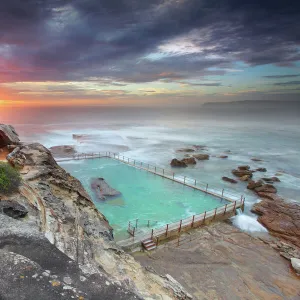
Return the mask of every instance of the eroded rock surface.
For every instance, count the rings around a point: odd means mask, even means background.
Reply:
[[[48,149],[51,151],[52,155],[59,157],[68,157],[72,156],[77,153],[74,146],[70,145],[64,145],[60,146],[54,146]]]
[[[195,154],[192,156],[198,160],[209,160],[209,155],[207,154]]]
[[[263,198],[261,202],[255,204],[252,208],[252,212],[259,214],[258,221],[266,227],[272,234],[292,243],[298,247],[300,247],[300,205],[292,202],[287,202],[282,199],[278,197],[272,197],[270,193]]]
[[[0,124],[0,148],[9,145],[14,144],[12,145],[19,144],[20,142],[19,137],[14,128],[15,127],[9,126],[11,125]]]

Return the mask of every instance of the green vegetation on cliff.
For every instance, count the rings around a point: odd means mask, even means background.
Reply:
[[[19,172],[7,163],[1,162],[0,163],[0,193],[5,194],[10,194],[14,192],[18,189],[21,179]]]

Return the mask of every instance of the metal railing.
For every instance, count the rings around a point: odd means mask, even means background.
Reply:
[[[128,227],[128,231],[131,236],[131,238],[118,242],[119,245],[124,247],[138,242],[142,242],[146,240],[151,239],[158,245],[159,241],[167,239],[172,235],[180,235],[181,231],[186,231],[190,229],[194,229],[204,225],[206,220],[214,220],[219,219],[229,213],[232,213],[229,215],[235,214],[236,209],[244,207],[244,203],[245,199],[231,203],[220,207],[216,207],[215,209],[191,216],[172,223],[167,224],[159,228],[153,228],[146,233],[142,233],[138,234],[136,226],[132,226],[132,222],[129,222]]]

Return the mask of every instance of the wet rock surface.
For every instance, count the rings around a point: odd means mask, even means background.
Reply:
[[[247,169],[243,170],[245,169],[234,169],[233,171],[232,169],[232,174],[238,177],[242,177],[246,175],[248,175],[251,179],[252,175],[252,171],[251,171]]]

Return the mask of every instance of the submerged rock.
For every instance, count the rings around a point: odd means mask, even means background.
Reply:
[[[207,154],[195,154],[192,156],[198,160],[209,160],[209,155]]]
[[[105,178],[93,178],[91,182],[91,187],[94,191],[96,194],[97,198],[101,200],[105,200],[108,195],[110,197],[115,196],[122,194],[118,191],[109,186],[109,184],[103,179]]]
[[[238,181],[234,179],[224,176],[223,175],[222,180],[223,180],[227,182],[234,183],[238,183]]]
[[[224,159],[228,158],[228,155],[220,155],[218,156],[217,157],[217,158],[221,158]]]
[[[264,161],[262,159],[256,158],[251,158],[252,161],[259,162]]]
[[[266,168],[260,167],[262,168],[257,168],[256,171],[261,172],[265,172],[268,170]]]
[[[183,148],[176,150],[176,152],[195,152],[195,149],[189,148]]]
[[[261,187],[264,183],[262,180],[256,181],[251,180],[251,182],[250,180],[247,186],[247,189],[253,190],[258,187]]]
[[[187,167],[187,165],[184,161],[176,159],[175,157],[174,160],[173,158],[170,164],[172,167]]]

